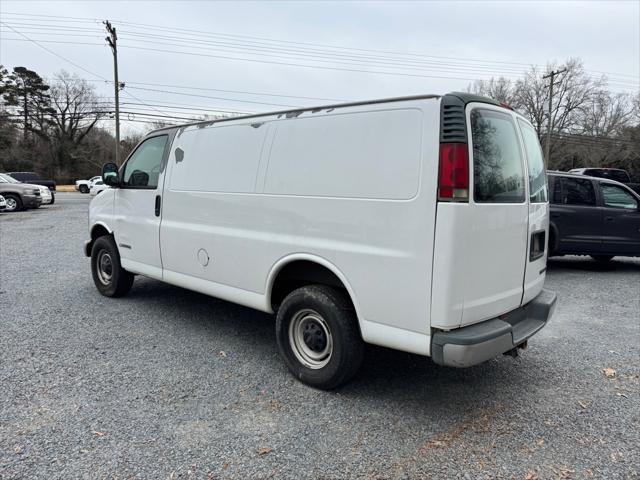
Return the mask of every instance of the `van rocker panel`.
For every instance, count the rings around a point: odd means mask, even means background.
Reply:
[[[544,327],[553,313],[556,305],[556,294],[548,290],[543,290],[540,294],[527,304],[499,317],[466,327],[448,331],[437,331],[432,336],[431,354],[435,363],[446,366],[457,367],[469,367],[483,362],[508,351],[520,345]]]

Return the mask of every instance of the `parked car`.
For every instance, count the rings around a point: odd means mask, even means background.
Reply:
[[[7,205],[5,198],[1,195],[0,196],[0,211],[4,211],[6,209]]]
[[[89,193],[90,189],[94,182],[101,180],[102,176],[95,176],[88,180],[77,180],[75,183],[75,189],[82,193]]]
[[[626,185],[640,195],[640,183],[632,183],[630,176],[626,170],[613,168],[579,168],[568,171],[572,173],[613,180],[622,183]]]
[[[34,172],[6,172],[10,175],[17,180],[26,183],[45,186],[52,191],[56,191],[56,185],[55,181],[51,180],[46,180],[42,179],[39,175]]]
[[[548,172],[551,195],[551,209],[549,248],[551,255],[588,255],[599,261],[609,261],[615,256],[640,256],[640,196],[624,184],[611,180],[570,173],[556,172]]]
[[[40,186],[34,185],[24,184],[5,174],[0,174],[0,193],[5,199],[6,203],[6,207],[5,211],[10,212],[18,211],[29,208],[38,208],[42,202],[40,191]]]
[[[554,310],[556,295],[544,289],[548,224],[547,185],[541,150],[534,128],[524,117],[486,98],[458,93],[441,96],[417,96],[312,108],[196,123],[156,130],[145,137],[120,169],[114,164],[104,165],[103,181],[112,187],[91,201],[89,212],[89,236],[84,253],[90,257],[93,280],[100,294],[114,298],[129,292],[136,273],[277,315],[275,336],[282,358],[297,379],[318,388],[331,389],[353,377],[362,362],[364,342],[429,356],[438,364],[465,368],[506,352],[514,353],[547,323]]]
[[[90,194],[91,196],[95,196],[102,192],[103,191],[109,188],[109,186],[105,184],[103,180],[101,179],[92,183],[90,190]]]

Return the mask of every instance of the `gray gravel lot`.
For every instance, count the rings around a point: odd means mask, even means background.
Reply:
[[[60,193],[55,205],[34,211],[0,215],[0,478],[485,478],[640,478],[640,259],[618,259],[605,268],[588,259],[574,257],[550,262],[546,286],[557,291],[560,300],[554,318],[517,360],[506,356],[467,370],[444,369],[421,357],[374,347],[368,349],[364,369],[354,381],[335,393],[315,391],[293,380],[277,354],[272,316],[137,276],[132,293],[123,299],[105,299],[95,290],[81,245],[87,235],[88,196]],[[615,369],[614,378],[605,377],[604,368]]]

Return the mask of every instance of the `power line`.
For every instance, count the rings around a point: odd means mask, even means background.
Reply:
[[[403,70],[417,70],[438,73],[445,73],[449,72],[475,75],[475,77],[465,77],[464,80],[476,80],[481,75],[490,75],[513,80],[513,75],[519,75],[515,70],[496,70],[494,66],[453,64],[418,61],[405,61],[378,57],[383,59],[378,61],[375,57],[370,57],[346,55],[339,55],[340,59],[347,59],[346,63],[333,60],[336,55],[328,54],[308,54],[303,51],[280,49],[285,55],[280,55],[269,53],[272,49],[268,48],[247,48],[242,45],[230,44],[232,48],[211,48],[194,45],[192,40],[179,40],[183,44],[142,40],[135,38],[130,38],[126,41],[161,45],[183,47],[208,51],[217,51],[235,53],[241,55],[263,56],[296,60],[300,58],[319,63],[335,63],[347,65],[363,66],[369,64],[383,68],[392,69],[399,67]],[[605,80],[608,84],[628,89],[640,86],[640,82],[629,80],[619,80],[604,76]],[[103,45],[98,43],[50,40],[38,40],[43,43],[62,44],[73,44],[85,46],[96,45]],[[129,35],[153,38],[177,38],[134,33],[124,31]],[[28,41],[21,39],[2,37],[3,40],[12,41]],[[600,77],[587,74],[590,78],[600,80]],[[210,42],[201,42],[196,43],[213,44]],[[405,64],[412,68],[402,68]],[[238,60],[243,60],[242,58],[232,57]],[[93,38],[93,35],[84,35]],[[137,48],[133,44],[131,48]],[[251,50],[258,52],[253,54]],[[79,36],[71,34],[68,36]]]
[[[257,112],[242,110],[243,111],[235,110],[228,110],[215,106],[209,106],[209,108],[200,108],[190,104],[182,104],[174,102],[169,102],[163,99],[161,104],[155,103],[151,100],[140,100],[146,103],[126,102],[121,102],[122,105],[128,105],[145,106],[149,108],[157,107],[162,108],[174,109],[192,111],[198,111],[214,113],[214,112],[229,113],[252,114]],[[91,103],[95,105],[112,105],[113,101],[99,100]],[[168,105],[169,103],[173,103],[173,105]]]
[[[247,48],[246,44],[204,41],[186,37],[179,37],[126,31],[129,35],[153,38],[175,39],[182,42],[188,42],[188,47],[192,48],[227,52],[230,48],[214,49],[209,49],[192,45],[194,42],[217,45],[229,45],[234,53],[253,55],[259,54],[240,52],[236,52],[237,49],[252,50],[271,57],[289,59],[289,56],[296,56],[305,55],[304,58],[315,62],[328,62],[327,57],[335,58],[336,54],[340,58],[352,62],[360,62],[357,66],[364,62],[376,62],[383,68],[395,68],[399,65],[411,65],[413,69],[432,71],[448,71],[496,75],[502,71],[501,75],[515,73],[514,67],[500,67],[502,70],[497,70],[495,65],[472,63],[449,63],[420,60],[397,59],[386,57],[376,57],[357,55],[346,55],[339,52],[322,50],[312,50],[319,53],[309,54],[307,50],[280,48],[276,46],[257,42],[250,42],[259,46],[251,48]],[[623,80],[607,79],[609,83],[623,86],[632,85],[638,85],[629,80]],[[161,42],[155,42],[155,44],[174,46],[186,46],[180,44]],[[269,53],[275,49],[285,53],[285,55],[277,55]],[[130,39],[130,41],[145,43],[145,40]],[[339,62],[346,66],[353,63]],[[464,80],[473,80],[473,78],[464,78]],[[426,68],[419,68],[423,64]],[[190,35],[203,35],[190,33]],[[242,60],[236,57],[232,59]],[[484,69],[491,69],[489,72]],[[65,27],[55,26],[59,28]]]
[[[200,53],[171,50],[150,48],[145,47],[127,46],[123,45],[124,48],[146,51],[151,51],[163,53],[168,53],[184,55],[232,60],[268,64],[318,69],[338,71],[345,71],[362,73],[379,74],[410,77],[425,78],[431,78],[468,81],[475,78],[463,77],[458,77],[440,76],[409,73],[358,69],[353,68],[335,67],[320,65],[311,65],[287,62],[271,61],[256,59],[250,59]]]
[[[495,64],[506,65],[533,66],[530,64],[521,62],[505,61],[430,55],[417,53],[358,48],[307,42],[299,42],[255,36],[204,31],[124,21],[118,21],[119,24],[135,27],[142,27],[146,32],[150,29],[165,32],[176,32],[183,35],[200,36],[229,39],[257,40],[263,43],[299,45],[326,48],[337,50],[355,51],[381,54],[406,56],[421,58],[427,58],[473,62],[477,64]],[[44,18],[52,22],[67,23],[71,21],[78,23],[98,22],[98,19],[86,17],[72,17],[38,14],[27,14],[11,12],[6,12],[2,15],[19,17],[15,20],[45,22]],[[628,77],[635,79],[636,75],[598,71],[593,72]],[[534,65],[540,67],[544,65]]]
[[[282,94],[275,94],[271,93],[247,91],[229,90],[217,89],[206,87],[185,86],[173,84],[163,84],[139,82],[133,82],[129,81],[128,84],[151,86],[174,88],[178,88],[190,90],[211,91],[230,93],[248,94],[253,95],[275,97],[298,99],[319,100],[326,101],[345,102],[348,100],[341,99],[320,97],[302,96]]]
[[[0,24],[3,24],[16,33],[33,43],[49,53],[71,64],[85,72],[95,77],[108,81],[106,78],[85,68],[81,66],[69,59],[60,55],[52,50],[48,48],[36,41],[23,34],[19,31],[8,25],[4,22],[0,20]]]
[[[247,103],[254,104],[272,106],[278,106],[290,108],[299,108],[299,105],[272,103],[262,102],[249,100],[245,100],[221,97],[195,94],[180,92],[174,92],[166,90],[154,89],[142,87],[136,87],[130,86],[127,88],[132,89],[155,92],[159,93],[163,93],[175,95],[179,95],[202,98],[206,98],[220,100],[235,102]]]

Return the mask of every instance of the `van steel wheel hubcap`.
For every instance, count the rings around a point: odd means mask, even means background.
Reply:
[[[17,205],[16,199],[8,197],[10,198],[6,198],[6,208],[8,211],[12,211],[16,209]]]
[[[111,282],[113,271],[113,265],[111,257],[109,253],[104,250],[101,250],[98,255],[96,261],[97,267],[97,271],[99,279],[104,285],[109,285]]]
[[[305,366],[312,369],[319,369],[325,366],[329,361],[332,355],[333,345],[332,336],[327,323],[317,312],[309,309],[299,311],[295,314],[289,326],[289,339],[290,345],[297,359]]]

